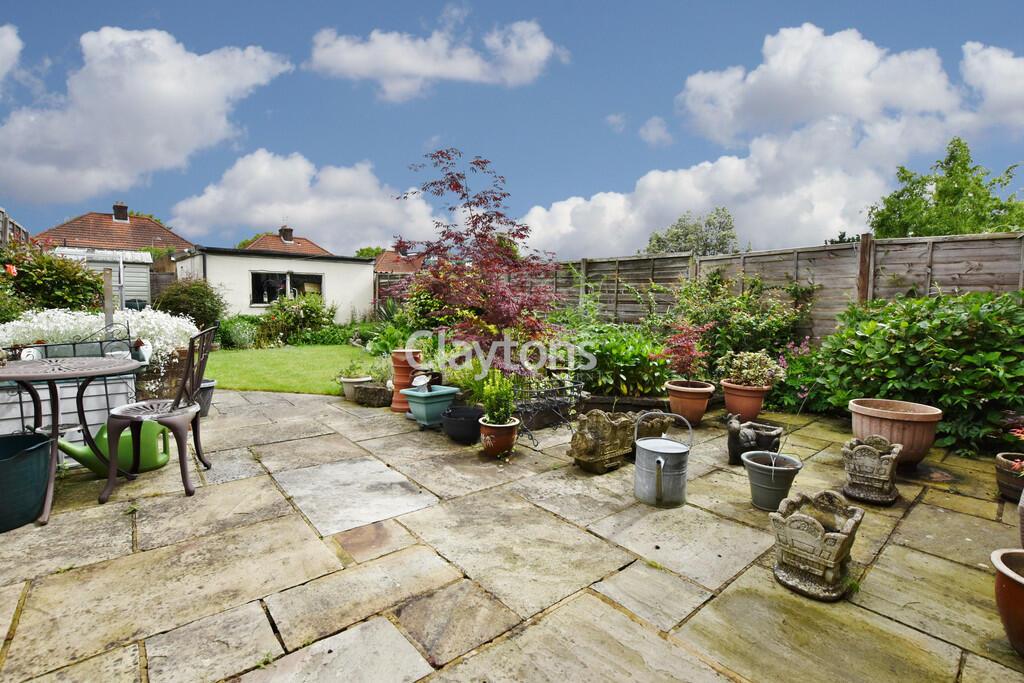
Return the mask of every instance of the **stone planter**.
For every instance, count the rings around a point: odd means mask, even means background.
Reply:
[[[351,401],[355,401],[355,389],[358,385],[368,383],[372,381],[372,377],[367,376],[349,378],[345,377],[338,378],[343,388],[343,392],[346,400]]]
[[[634,450],[633,433],[639,413],[609,413],[599,410],[591,410],[579,418],[577,428],[571,440],[568,453],[574,459],[574,463],[586,471],[601,474],[621,466],[625,460]],[[673,424],[673,418],[667,417],[645,420],[640,426],[639,433],[640,437],[659,436]]]
[[[995,459],[996,479],[1000,495],[1005,499],[1017,504],[1021,499],[1022,490],[1024,490],[1024,477],[1020,476],[1022,472],[1013,470],[1012,466],[1015,461],[1024,460],[1024,453],[1004,452],[996,455]]]
[[[739,414],[744,422],[753,421],[761,411],[765,395],[770,391],[771,386],[748,386],[733,383],[723,379],[721,383],[725,398],[725,406],[728,413]]]
[[[739,414],[727,414],[728,442],[728,465],[742,465],[742,453],[753,451],[778,452],[784,428],[763,423],[751,422],[742,422]]]
[[[686,380],[672,380],[665,383],[664,387],[668,393],[671,412],[682,416],[694,427],[699,425],[707,408],[708,403],[715,389],[715,385],[707,382]]]
[[[1016,549],[1000,549],[992,552],[990,558],[998,573],[995,582],[995,598],[1002,623],[1010,644],[1019,655],[1024,656],[1024,550]]]
[[[822,491],[810,497],[802,493],[782,501],[778,511],[769,515],[776,538],[776,562],[773,573],[779,583],[798,593],[818,600],[833,601],[840,599],[846,593],[851,550],[857,530],[863,518],[864,510],[850,505],[835,491]]]
[[[422,360],[422,352],[417,349],[398,349],[391,352],[392,361],[394,373],[393,378],[394,390],[391,411],[405,413],[409,411],[409,405],[401,390],[411,387],[412,360],[419,364]]]
[[[492,457],[497,457],[509,454],[513,451],[518,433],[520,422],[519,418],[513,418],[511,423],[503,425],[494,425],[486,422],[484,416],[478,419],[481,427],[481,441],[485,455]]]
[[[772,512],[776,511],[788,494],[794,480],[802,466],[802,462],[797,458],[791,456],[769,452],[751,451],[742,454],[741,459],[745,467],[750,485],[752,503],[756,508]]]
[[[393,394],[392,390],[381,384],[371,383],[357,385],[354,389],[354,397],[355,402],[361,405],[371,407],[386,407],[392,405]]]
[[[850,498],[878,505],[889,506],[899,498],[899,493],[894,483],[897,462],[902,448],[901,444],[892,444],[882,436],[872,435],[863,440],[855,438],[847,441],[841,449],[847,480],[843,488],[843,494]]]
[[[879,435],[885,438],[891,443],[897,443],[903,446],[897,462],[897,468],[913,470],[927,454],[934,442],[937,424],[942,419],[942,410],[930,406],[910,402],[884,399],[861,398],[850,401],[848,407],[852,414],[852,430],[855,438],[864,439],[871,435]]]

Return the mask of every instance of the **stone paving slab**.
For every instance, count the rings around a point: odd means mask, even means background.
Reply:
[[[80,567],[126,555],[132,551],[132,519],[127,513],[129,505],[121,503],[109,503],[103,506],[52,516],[47,526],[39,526],[34,522],[3,534],[0,541],[0,586],[40,577],[73,567]]]
[[[1004,501],[1001,519],[1004,524],[1012,526],[1019,529],[1020,523],[1020,515],[1018,506],[1006,501]]]
[[[415,599],[395,610],[394,614],[404,631],[415,639],[428,655],[428,662],[433,666],[439,667],[508,630],[520,622],[519,617],[498,601],[481,590],[468,580],[464,579],[428,595]]]
[[[952,681],[956,679],[960,658],[960,649],[930,636],[847,602],[821,603],[796,594],[778,584],[770,571],[756,567],[746,572],[675,632],[681,641],[690,644],[731,670],[753,681],[784,681],[804,677],[824,681]]]
[[[245,403],[225,408],[219,408],[216,415],[211,414],[207,418],[203,418],[201,422],[201,433],[208,431],[220,431],[228,429],[235,429],[268,424],[274,421],[266,412],[259,407]]]
[[[4,668],[4,674],[14,677],[35,675],[88,657],[111,647],[168,630],[342,568],[340,563],[297,515],[291,515],[49,576],[34,583],[28,596]]]
[[[373,409],[377,412],[376,416],[363,418],[338,410],[338,414],[320,418],[321,422],[338,432],[356,442],[360,442],[394,435],[418,433],[418,424],[414,421],[406,419],[403,414],[394,413],[387,409]]]
[[[218,484],[267,474],[264,469],[247,448],[237,448],[233,449],[211,452],[206,456],[213,466],[209,469],[202,467],[200,472],[207,485]]]
[[[662,569],[656,568],[638,560],[625,569],[594,585],[593,590],[599,592],[655,626],[662,631],[669,631],[714,595],[713,594]]]
[[[606,518],[587,527],[593,532],[639,555],[692,580],[710,590],[715,590],[738,573],[774,544],[774,535],[723,519],[689,505],[671,509],[656,509],[642,504]]]
[[[860,591],[852,596],[852,602],[912,627],[920,629],[949,642],[1023,672],[1024,660],[1012,650],[1005,636],[995,603],[992,576],[986,572],[900,546],[890,545],[881,553],[877,562],[860,583]]]
[[[110,498],[110,502],[128,501],[146,497],[167,494],[184,494],[176,448],[172,441],[170,461],[163,468],[139,474],[135,480],[118,479],[118,484]],[[84,468],[76,468],[58,478],[55,488],[53,514],[60,514],[67,511],[99,506],[98,497],[107,482]],[[188,472],[190,481],[196,489],[203,485],[198,473],[198,464],[190,452],[188,464]]]
[[[334,535],[333,539],[355,562],[360,563],[366,562],[417,543],[416,539],[395,521],[389,519],[348,530]]]
[[[574,523],[582,526],[628,507],[635,502],[633,490],[633,466],[628,464],[614,471],[599,475],[586,472],[575,466],[564,468],[522,480],[506,487],[510,491]]]
[[[11,626],[22,594],[25,588],[25,583],[20,582],[0,588],[0,636],[6,636]],[[5,639],[0,637],[0,644]]]
[[[281,443],[257,445],[252,448],[253,454],[266,469],[272,473],[318,465],[345,459],[366,456],[367,452],[348,439],[338,434],[332,434]]]
[[[323,537],[436,504],[439,498],[410,482],[407,478],[370,455],[301,469],[279,472],[273,475],[282,488]]]
[[[487,681],[491,683],[530,681],[620,681],[631,680],[648,682],[671,681],[703,682],[729,680],[682,648],[669,643],[593,595],[583,594],[500,642],[467,659],[436,677],[435,681]]]
[[[921,502],[950,510],[991,520],[999,520],[998,510],[999,504],[995,501],[986,501],[975,498],[947,493],[936,489],[928,488]]]
[[[140,500],[137,504],[136,519],[136,536],[138,549],[145,550],[173,544],[188,538],[215,533],[292,513],[293,509],[268,476],[264,475],[201,488],[192,497],[170,496]]]
[[[220,389],[215,389],[212,399],[212,404],[218,408],[231,406],[246,405],[251,405],[240,392],[234,390]]]
[[[284,653],[260,604],[254,601],[233,609],[200,619],[184,626],[149,638],[145,643],[150,683],[212,683],[255,666],[267,658],[278,658]]]
[[[985,500],[994,500],[997,490],[994,469],[984,472],[945,464],[936,456],[929,455],[913,472],[897,472],[897,482],[910,482],[927,485],[949,493],[955,493]]]
[[[267,597],[265,603],[288,650],[292,652],[312,640],[326,636],[412,597],[438,588],[461,578],[460,573],[425,546],[417,545],[399,551],[370,562],[347,569]]]
[[[1024,683],[1024,674],[978,656],[971,653],[966,653],[961,679],[961,683]]]
[[[449,455],[455,448],[468,453],[479,450],[479,446],[473,447],[461,447],[440,434],[430,431],[412,432],[362,440],[356,439],[360,445],[385,463],[393,467],[431,458]],[[357,438],[349,434],[349,438]]]
[[[289,394],[281,392],[272,392],[245,390],[238,393],[250,404],[255,405],[284,406],[293,405],[288,398]]]
[[[573,432],[565,426],[558,428],[546,428],[532,431],[538,443],[535,445],[521,427],[519,434],[517,441],[519,445],[541,451],[550,448],[569,443],[572,438]]]
[[[142,679],[139,647],[135,643],[131,645],[106,652],[90,659],[42,676],[31,679],[33,683],[140,683]]]
[[[415,681],[433,672],[432,668],[389,620],[378,617],[284,657],[265,669],[252,671],[238,679],[243,683],[274,683],[280,681],[344,681],[348,683],[380,683],[384,681],[399,683]]]
[[[394,468],[442,499],[453,498],[514,481],[533,474],[530,470],[513,462],[506,463],[484,455],[479,449],[470,447],[456,450],[440,456],[411,462],[395,464]]]
[[[1016,547],[1020,541],[1018,532],[1003,524],[925,504],[917,504],[899,526],[893,537],[893,542],[993,573],[996,572],[989,562],[990,551],[997,548]]]
[[[821,441],[838,443],[840,444],[851,438],[852,432],[848,419],[845,424],[839,423],[830,423],[822,419],[819,419],[806,426],[792,431],[792,439],[807,437]]]
[[[208,428],[204,424],[201,435],[204,451],[208,452],[280,442],[329,434],[333,430],[324,424],[315,420],[299,419],[235,428],[215,428],[212,423]]]
[[[628,555],[504,490],[491,490],[445,502],[437,506],[403,516],[398,520],[522,617],[530,616],[626,564],[629,560]]]

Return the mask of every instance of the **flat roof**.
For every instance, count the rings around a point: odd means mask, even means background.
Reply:
[[[172,254],[172,259],[176,261],[203,253],[214,255],[273,258],[295,261],[317,261],[358,263],[371,265],[375,262],[375,258],[364,258],[344,256],[318,254],[314,255],[304,254],[294,254],[265,250],[211,247],[197,245],[192,248]]]

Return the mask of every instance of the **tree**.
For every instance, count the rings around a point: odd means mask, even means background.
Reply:
[[[145,217],[150,219],[162,226],[164,225],[161,219],[157,217],[151,213],[144,213],[132,210],[128,212],[130,216],[134,216]]]
[[[355,253],[355,257],[360,258],[374,258],[385,251],[384,247],[370,246],[366,246],[358,249]]]
[[[263,236],[277,234],[272,232],[261,232],[249,238],[241,240],[235,247],[241,250],[254,242]]]
[[[840,231],[835,238],[826,239],[824,242],[825,245],[835,245],[847,243],[860,242],[860,236],[855,234],[847,235],[845,231]]]
[[[403,199],[425,194],[437,197],[451,197],[446,208],[451,221],[435,219],[436,239],[423,242],[412,242],[398,237],[394,249],[407,252],[417,245],[426,265],[421,271],[404,279],[387,294],[401,297],[409,290],[424,291],[440,301],[443,308],[432,313],[438,316],[454,316],[449,332],[459,340],[479,343],[487,351],[508,332],[513,340],[521,343],[546,337],[554,329],[545,319],[559,297],[542,279],[558,268],[550,255],[537,252],[526,246],[531,228],[507,216],[505,203],[510,194],[505,190],[505,179],[492,169],[488,160],[478,157],[464,165],[460,150],[448,147],[424,156],[440,174],[439,178],[424,183],[420,190],[404,193]],[[476,178],[483,180],[483,188],[473,191],[469,183]],[[418,171],[427,165],[422,164],[412,167]],[[498,358],[495,365],[504,366],[502,359]]]
[[[701,216],[695,216],[689,211],[661,233],[653,232],[650,236],[647,248],[637,253],[654,254],[691,251],[697,256],[736,252],[739,248],[733,218],[725,207],[716,207],[713,211]]]
[[[973,163],[969,147],[960,137],[954,137],[948,144],[946,157],[936,162],[930,174],[918,174],[902,166],[897,169],[897,180],[902,186],[868,209],[868,221],[877,238],[998,232],[1019,229],[1024,223],[1024,202],[1017,200],[1015,192],[1004,199],[997,194],[998,190],[1010,186],[1018,164],[1011,165],[1002,174],[990,179],[990,171]]]

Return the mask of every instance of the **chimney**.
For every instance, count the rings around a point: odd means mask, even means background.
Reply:
[[[285,224],[279,230],[279,235],[282,241],[286,243],[293,243],[293,230]]]
[[[128,222],[128,209],[124,202],[116,202],[113,206],[113,218],[115,221]]]

